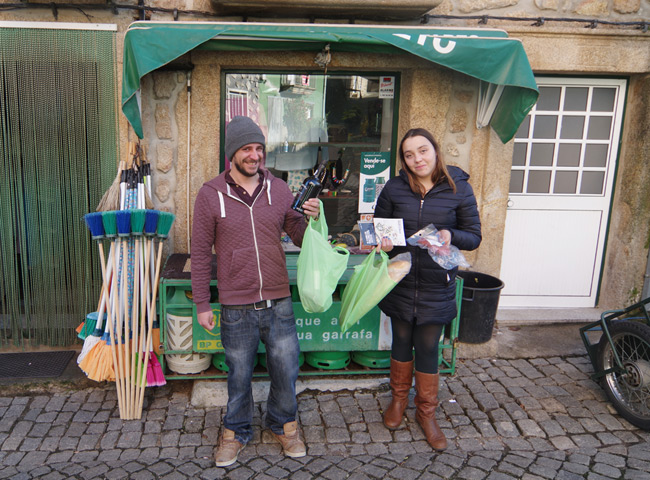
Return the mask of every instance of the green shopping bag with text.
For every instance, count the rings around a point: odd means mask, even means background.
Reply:
[[[346,248],[332,246],[328,240],[328,229],[324,213],[322,201],[320,204],[320,214],[318,220],[310,219],[304,235],[300,253],[297,262],[297,284],[301,303],[306,312],[312,313],[323,312],[329,309],[333,303],[332,295],[335,290],[340,279],[347,267],[349,252]]]
[[[373,250],[362,263],[356,266],[353,274],[343,292],[339,319],[342,332],[346,331],[355,324],[384,298],[411,269],[411,254],[407,252],[398,255],[391,260],[385,252]]]

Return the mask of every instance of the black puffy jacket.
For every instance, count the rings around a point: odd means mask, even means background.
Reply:
[[[481,226],[475,197],[471,186],[468,182],[469,175],[458,167],[449,166],[448,170],[456,185],[457,193],[453,192],[452,188],[446,180],[437,184],[423,198],[411,190],[406,173],[400,170],[400,175],[389,180],[383,189],[377,201],[374,217],[385,218],[403,218],[405,234],[407,238],[431,223],[439,230],[446,229],[450,231],[452,236],[451,244],[462,250],[475,250],[481,242]],[[449,323],[456,316],[455,283],[457,268],[446,270],[433,261],[427,250],[416,246],[396,246],[389,254],[390,258],[409,250],[412,255],[412,267],[409,273],[379,304],[382,311],[392,318],[412,322],[415,317],[418,324],[436,323],[443,324]]]

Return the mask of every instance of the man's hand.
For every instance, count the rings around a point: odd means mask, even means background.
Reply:
[[[199,324],[207,330],[211,330],[215,327],[214,316],[212,310],[197,314],[197,320]]]
[[[320,212],[320,202],[317,198],[308,199],[303,205],[304,214],[315,219],[313,220],[318,220]]]

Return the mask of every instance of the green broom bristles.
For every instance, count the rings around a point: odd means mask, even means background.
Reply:
[[[96,327],[98,315],[98,312],[92,312],[87,315],[80,332],[78,334],[78,339],[85,340],[88,336],[92,335]]]
[[[158,221],[156,233],[158,237],[163,239],[168,237],[170,230],[175,218],[175,215],[169,212],[165,212],[161,211]]]
[[[130,216],[131,224],[131,234],[137,236],[143,235],[146,216],[146,209],[132,209],[131,212],[131,218]]]
[[[106,237],[111,238],[115,238],[117,235],[117,220],[116,213],[118,212],[114,211],[108,211],[102,212],[102,220],[105,232]]]

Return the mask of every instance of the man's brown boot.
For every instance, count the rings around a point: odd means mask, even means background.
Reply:
[[[408,395],[412,384],[413,374],[413,359],[409,362],[401,362],[391,358],[390,373],[390,385],[392,396],[391,403],[384,413],[383,422],[386,427],[392,430],[399,428],[406,408],[408,403]]]
[[[234,464],[237,460],[238,454],[245,446],[235,439],[235,432],[224,427],[221,437],[219,445],[215,453],[215,462],[217,467],[225,467]]]
[[[271,432],[281,445],[286,456],[294,458],[303,457],[306,455],[306,447],[300,436],[297,421],[293,421],[284,424],[283,429],[284,433],[283,435],[279,435],[274,432]]]
[[[439,374],[428,374],[415,371],[415,383],[416,395],[415,399],[416,411],[416,419],[422,429],[429,444],[436,450],[443,450],[447,448],[447,441],[443,433],[439,427],[435,418],[435,411],[439,404],[438,398],[439,382]]]

